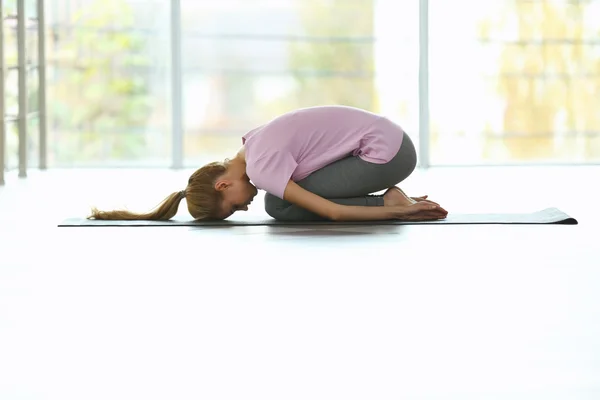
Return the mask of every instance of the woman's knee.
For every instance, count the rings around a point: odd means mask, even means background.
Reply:
[[[286,221],[290,222],[301,221],[321,221],[326,219],[323,217],[277,197],[270,194],[265,194],[265,198],[264,202],[265,206],[265,210],[269,216],[279,221]]]
[[[276,196],[269,193],[265,193],[264,201],[264,205],[266,213],[270,216],[275,219],[285,219],[285,211],[288,207],[290,203]]]

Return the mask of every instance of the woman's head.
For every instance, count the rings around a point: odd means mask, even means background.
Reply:
[[[186,198],[188,210],[192,217],[197,220],[214,219],[225,219],[238,210],[247,210],[250,203],[257,193],[256,187],[251,184],[245,172],[245,164],[228,161],[223,162],[216,162],[210,163],[195,171],[190,177],[185,190],[173,193],[169,196],[152,211],[147,213],[135,213],[120,210],[110,211],[99,211],[93,207],[92,214],[87,218],[110,220],[168,220],[176,215],[181,199]]]
[[[230,160],[223,163],[213,163],[206,165],[195,172],[189,179],[185,194],[190,214],[196,219],[225,219],[238,210],[247,210],[249,205],[257,193],[256,187],[251,184],[245,172],[245,168],[237,168]]]

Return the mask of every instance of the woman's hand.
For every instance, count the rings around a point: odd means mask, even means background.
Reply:
[[[440,220],[446,218],[448,212],[437,204],[427,201],[421,201],[410,205],[400,206],[393,206],[389,207],[392,213],[394,219],[402,220],[415,221]]]

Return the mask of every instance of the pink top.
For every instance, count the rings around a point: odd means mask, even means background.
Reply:
[[[248,176],[256,187],[283,199],[283,193],[290,179],[296,182],[301,180],[315,171],[333,162],[350,155],[358,156],[368,162],[380,164],[389,162],[398,152],[404,135],[402,128],[382,116],[360,109],[344,106],[317,106],[288,112],[245,134],[241,139],[244,145]]]

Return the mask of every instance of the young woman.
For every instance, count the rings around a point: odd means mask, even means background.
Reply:
[[[190,215],[197,220],[227,218],[236,211],[246,211],[259,189],[265,190],[265,210],[274,219],[288,221],[313,220],[355,221],[400,219],[405,220],[433,220],[446,218],[447,212],[439,204],[426,200],[427,196],[410,198],[395,186],[409,176],[416,167],[416,153],[412,141],[402,128],[383,116],[359,109],[345,106],[316,106],[288,112],[246,133],[242,138],[243,147],[233,159],[208,164],[192,173],[185,190],[171,194],[152,212],[140,214],[124,211],[99,211],[93,208],[91,219],[135,219],[168,220],[176,214],[180,201],[185,197]],[[371,195],[384,190],[383,195]]]

